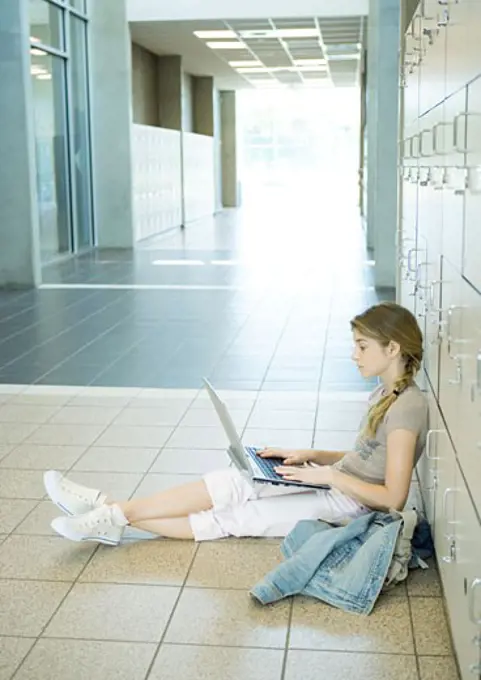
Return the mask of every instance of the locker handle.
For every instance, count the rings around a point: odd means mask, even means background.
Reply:
[[[447,311],[446,333],[447,341],[447,351],[449,358],[455,360],[458,358],[452,354],[451,350],[451,346],[453,342],[451,327],[453,314],[456,309],[460,309],[463,307],[459,305],[450,305]]]
[[[441,433],[446,433],[446,431],[442,429],[430,429],[427,434],[426,437],[425,450],[427,459],[433,461],[442,459],[438,456],[431,456],[431,439],[434,434]]]
[[[477,619],[475,609],[475,594],[476,590],[481,584],[481,578],[474,578],[471,583],[469,593],[469,616],[471,621],[474,625],[481,626],[481,614]]]
[[[452,124],[448,122],[439,122],[433,126],[433,145],[435,154],[443,154],[447,153],[443,150],[441,152],[438,148],[438,130],[442,127],[448,127]]]
[[[477,353],[476,360],[476,385],[478,392],[481,392],[481,349],[479,349]]]
[[[431,133],[431,138],[433,138],[433,130],[427,129],[421,131],[419,135],[419,153],[421,157],[429,157],[433,156],[433,152],[425,153],[423,147],[423,142],[425,135]]]
[[[450,494],[454,492],[458,492],[458,489],[455,487],[449,487],[444,490],[442,505],[442,515],[445,521],[445,526],[444,537],[449,540],[455,537],[453,534],[448,532],[448,525],[456,524],[454,520],[447,520],[447,500]]]

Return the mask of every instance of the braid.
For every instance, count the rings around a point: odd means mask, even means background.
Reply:
[[[393,390],[390,394],[384,396],[371,407],[368,413],[368,418],[365,430],[365,434],[369,437],[374,437],[378,427],[383,420],[388,410],[397,399],[400,394],[408,387],[413,384],[415,375],[419,368],[420,362],[413,357],[409,356],[405,360],[405,370],[402,376],[396,380]]]

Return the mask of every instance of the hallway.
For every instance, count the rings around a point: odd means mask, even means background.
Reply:
[[[212,219],[192,224],[183,232],[173,232],[143,243],[136,251],[98,251],[45,268],[43,288],[22,293],[0,293],[0,382],[27,384],[114,386],[157,388],[200,388],[202,376],[208,375],[219,388],[257,390],[343,390],[371,388],[360,379],[349,357],[350,338],[349,317],[378,299],[372,287],[372,266],[363,250],[363,237],[356,210],[324,195],[318,206],[303,200],[275,204],[276,195],[262,206],[251,205],[242,211],[227,211]]]
[[[249,599],[247,590],[281,559],[278,540],[228,540],[197,545],[156,539],[130,531],[120,548],[70,544],[52,533],[49,521],[60,513],[44,496],[42,470],[58,468],[80,483],[98,485],[113,498],[146,495],[228,464],[225,438],[199,381],[207,373],[223,393],[247,444],[347,449],[351,446],[370,386],[360,380],[350,361],[349,317],[379,298],[371,286],[372,266],[362,248],[362,233],[354,211],[325,202],[322,216],[311,205],[301,215],[295,208],[226,214],[148,243],[134,253],[102,252],[48,268],[44,289],[22,293],[1,293],[3,338],[0,389],[0,611],[0,679],[138,680],[215,679],[248,680],[307,680],[352,674],[359,680],[454,680],[456,674],[436,568],[412,573],[407,584],[382,597],[371,617],[359,617],[301,598],[262,608]],[[410,504],[419,504],[418,487],[413,482]],[[426,628],[425,620],[436,620],[436,628]]]

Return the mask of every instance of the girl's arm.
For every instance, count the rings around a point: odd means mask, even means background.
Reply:
[[[331,465],[339,461],[346,455],[346,451],[315,450],[312,449],[308,450],[302,450],[301,452],[306,454],[307,460],[316,463],[320,465]]]
[[[398,429],[388,434],[387,441],[387,455],[385,479],[385,484],[381,485],[368,483],[332,468],[332,486],[362,503],[374,509],[385,511],[392,509],[402,510],[406,502],[411,482],[417,437],[416,433],[408,430]]]
[[[286,466],[281,466],[275,470],[288,480],[306,481],[315,484],[327,484],[373,509],[384,511],[392,509],[400,510],[404,507],[409,491],[413,469],[417,434],[408,430],[398,429],[389,433],[387,439],[387,455],[385,479],[385,484],[373,484],[342,472],[328,465],[317,468],[297,468]]]

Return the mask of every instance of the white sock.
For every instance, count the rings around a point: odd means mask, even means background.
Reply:
[[[119,505],[115,504],[110,506],[113,520],[116,525],[123,527],[127,526],[129,523],[122,510]]]

